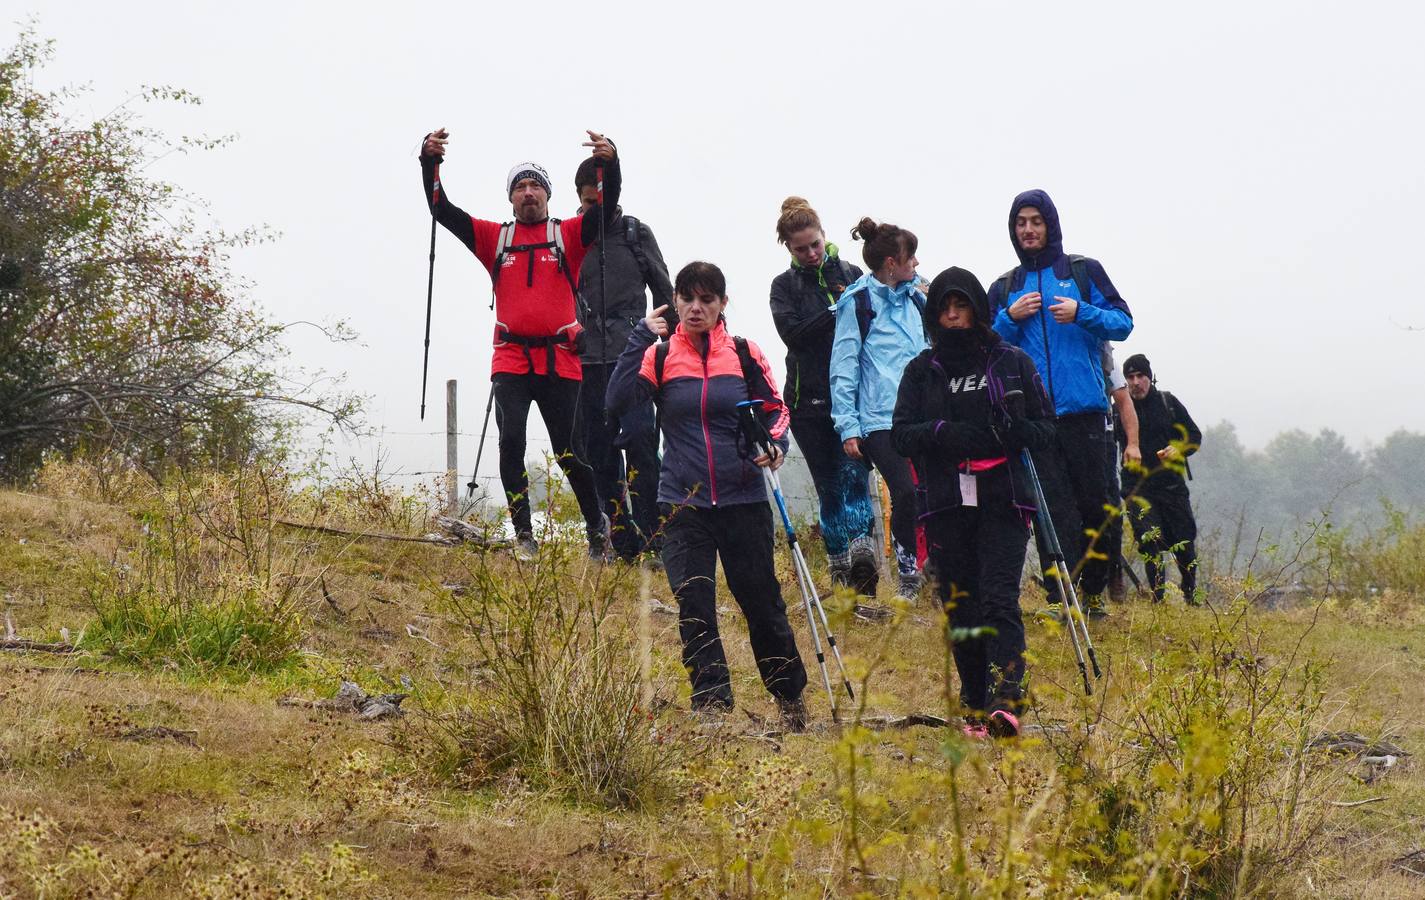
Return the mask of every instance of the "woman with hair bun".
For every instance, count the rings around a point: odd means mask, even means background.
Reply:
[[[784,400],[790,411],[790,428],[810,471],[819,502],[819,523],[833,583],[852,586],[860,594],[874,596],[878,580],[878,552],[872,535],[873,513],[868,488],[868,470],[864,462],[849,457],[833,424],[829,373],[836,322],[834,310],[845,287],[862,276],[862,269],[840,258],[836,245],[827,242],[819,216],[804,198],[792,196],[784,200],[776,225],[777,239],[791,252],[791,265],[771,283],[770,306],[776,328],[787,349]]]
[[[917,537],[914,476],[909,461],[892,447],[890,430],[901,375],[906,365],[926,347],[921,313],[926,301],[916,275],[918,239],[911,231],[863,217],[851,234],[864,242],[863,259],[870,271],[848,286],[837,301],[830,376],[833,422],[848,457],[867,460],[881,475],[891,495],[891,528],[899,575],[898,594],[913,603],[923,583]]]

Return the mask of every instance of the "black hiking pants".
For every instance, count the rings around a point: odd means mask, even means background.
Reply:
[[[1124,528],[1123,524],[1124,518],[1122,514],[1113,517],[1100,542],[1100,548],[1108,557],[1106,564],[1109,578],[1117,577],[1122,579],[1125,562],[1122,551]],[[1121,504],[1120,450],[1111,428],[1106,433],[1104,460],[1106,485],[1108,496],[1105,502]],[[1110,415],[1107,421],[1112,422],[1114,417]]]
[[[501,478],[516,535],[532,534],[528,471],[525,463],[527,423],[531,402],[537,406],[550,438],[552,450],[571,487],[590,533],[597,533],[601,525],[601,515],[592,470],[582,458],[583,449],[576,440],[574,429],[580,382],[555,376],[527,374],[497,373],[492,378],[499,443],[499,466]]]
[[[1089,545],[1086,529],[1101,529],[1107,515],[1103,505],[1119,500],[1109,496],[1104,462],[1106,438],[1104,413],[1062,415],[1055,420],[1055,443],[1046,451],[1035,454],[1035,461],[1056,533],[1068,567],[1071,572],[1079,565]],[[1107,586],[1108,568],[1104,560],[1085,560],[1076,582],[1083,598],[1101,595]],[[1052,566],[1051,558],[1042,540],[1036,538],[1042,573]],[[1099,538],[1095,548],[1103,554],[1103,538]]]
[[[927,519],[926,532],[931,568],[935,571],[938,597],[949,613],[949,627],[959,629],[991,627],[995,634],[953,642],[952,653],[959,677],[961,703],[969,710],[983,713],[1000,707],[1017,713],[1023,694],[1026,640],[1019,602],[1021,573],[1027,550],[1029,528],[1023,512],[1007,505],[986,508],[961,507],[940,512]]]
[[[718,630],[716,595],[716,562],[721,556],[724,575],[734,598],[746,618],[750,642],[764,686],[776,698],[790,700],[800,696],[808,681],[788,618],[774,566],[772,513],[768,503],[753,503],[714,508],[663,505],[665,518],[662,557],[669,583],[678,602],[684,665],[691,675],[693,708],[734,703],[726,658]]]
[[[889,429],[870,433],[861,439],[862,452],[885,481],[891,498],[891,529],[900,575],[912,575],[918,571],[917,519],[918,515],[914,478],[910,461],[894,450]]]
[[[596,489],[601,507],[611,521],[613,550],[622,558],[631,559],[645,550],[656,552],[661,544],[657,498],[660,468],[657,428],[635,436],[624,448],[615,444],[620,428],[619,420],[606,412],[605,396],[614,363],[587,363],[583,364],[583,385],[580,395],[580,424],[588,461],[593,470]]]
[[[1172,552],[1181,576],[1181,587],[1185,600],[1190,603],[1195,602],[1197,563],[1195,544],[1197,530],[1187,489],[1152,491],[1151,486],[1138,492],[1147,505],[1130,502],[1130,522],[1145,565],[1145,569],[1155,600],[1164,600],[1167,573],[1161,562],[1161,553]]]

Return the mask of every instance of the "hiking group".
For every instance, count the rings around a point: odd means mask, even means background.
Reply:
[[[763,349],[728,330],[729,295],[723,271],[708,261],[689,262],[672,279],[650,227],[620,209],[622,170],[614,142],[591,130],[575,180],[580,212],[563,221],[548,215],[553,182],[537,163],[517,163],[505,176],[514,222],[475,219],[448,200],[439,175],[450,135],[441,128],[425,136],[419,161],[432,218],[460,239],[491,273],[494,319],[492,383],[501,479],[521,559],[537,553],[525,459],[527,414],[536,405],[579,507],[593,559],[660,560],[675,598],[693,708],[715,715],[733,707],[732,685],[717,625],[716,562],[744,616],[760,676],[788,728],[805,728],[807,678],[776,575],[769,485],[786,512],[776,475],[794,438],[811,474],[818,501],[818,525],[833,583],[875,597],[882,569],[869,477],[873,468],[888,490],[895,593],[913,604],[928,578],[960,639],[952,645],[969,735],[1017,735],[1027,676],[1020,592],[1031,529],[1052,614],[1068,621],[1077,653],[1089,619],[1108,615],[1104,598],[1126,598],[1120,514],[1128,518],[1155,601],[1166,597],[1165,552],[1177,562],[1185,601],[1196,603],[1195,527],[1184,474],[1202,436],[1179,399],[1157,388],[1146,356],[1134,355],[1117,372],[1111,347],[1134,329],[1130,310],[1097,259],[1064,253],[1058,213],[1045,191],[1029,190],[1013,199],[1007,224],[1019,264],[988,286],[965,268],[949,267],[927,282],[917,274],[918,239],[908,230],[864,217],[853,229],[866,270],[842,259],[805,199],[787,197],[775,226],[791,264],[771,281],[770,312],[787,350],[785,381],[779,391]],[[824,683],[831,690],[812,607],[820,602],[799,558],[798,575]]]

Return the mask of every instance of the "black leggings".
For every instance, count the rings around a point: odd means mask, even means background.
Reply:
[[[897,558],[898,570],[901,575],[915,574],[919,568],[917,560],[917,512],[914,481],[910,461],[895,451],[891,441],[891,431],[885,430],[870,433],[861,439],[862,452],[880,474],[887,486],[891,497],[891,530]]]
[[[770,506],[764,502],[714,508],[662,506],[666,516],[662,557],[670,585],[678,601],[684,665],[691,677],[693,707],[733,704],[732,686],[717,623],[716,564],[720,556],[728,586],[746,619],[751,646],[764,686],[776,698],[791,700],[800,696],[808,680],[797,648],[775,570],[773,526]]]
[[[590,532],[598,531],[602,521],[592,470],[581,457],[583,448],[575,441],[574,422],[581,382],[559,377],[531,374],[497,373],[492,377],[499,442],[500,474],[516,535],[529,535],[532,531],[528,475],[525,463],[527,421],[531,402],[537,406],[550,437],[553,452],[569,483]]]
[[[926,522],[930,558],[936,571],[938,596],[949,612],[949,627],[959,629],[986,627],[994,633],[956,641],[951,647],[961,686],[961,702],[969,711],[984,712],[998,707],[1016,711],[1023,695],[1025,638],[1019,602],[1021,572],[1026,555],[1029,532],[1023,512],[1008,505],[988,508],[960,507],[938,513]]]

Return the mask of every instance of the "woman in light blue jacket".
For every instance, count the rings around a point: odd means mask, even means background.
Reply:
[[[907,363],[927,347],[921,313],[925,304],[923,284],[916,275],[918,240],[912,232],[864,217],[852,232],[852,238],[864,241],[863,258],[869,271],[846,288],[836,304],[836,326],[830,369],[833,422],[848,456],[868,462],[880,473],[891,494],[891,528],[899,575],[898,594],[914,601],[923,582],[917,536],[914,475],[909,461],[893,449],[890,432],[901,375]]]

